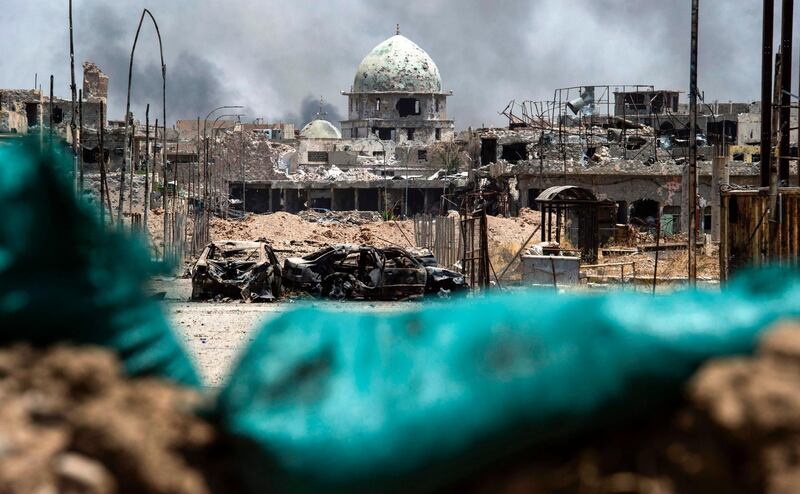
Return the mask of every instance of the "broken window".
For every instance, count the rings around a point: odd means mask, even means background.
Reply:
[[[435,111],[438,112],[439,112],[439,99],[437,98],[435,98]]]
[[[315,162],[328,163],[328,153],[324,151],[308,151],[308,162]]]
[[[52,119],[54,124],[61,123],[63,120],[63,109],[58,107],[54,107],[56,108],[53,108],[53,112]]]
[[[375,157],[383,157],[385,154],[385,152],[383,151],[373,151],[372,155]]]
[[[441,130],[440,128],[436,128],[435,131],[435,140],[441,140]]]
[[[712,229],[712,213],[711,208],[712,207],[708,206],[703,209],[703,231],[706,233],[710,233]]]
[[[407,129],[406,130],[407,136],[407,140],[412,140],[414,139],[414,135],[415,129],[413,128],[409,128]]]
[[[646,109],[645,98],[645,94],[639,93],[625,93],[624,98],[624,103],[627,110],[637,111]]]
[[[484,165],[491,163],[497,162],[497,139],[481,138],[481,164]]]
[[[373,133],[377,135],[380,140],[392,140],[392,128],[385,128],[373,127]]]
[[[421,149],[417,151],[417,157],[418,161],[427,161],[427,150],[425,149]]]
[[[231,248],[227,249],[213,247],[207,258],[211,260],[226,261],[255,261],[259,259],[259,248]]]
[[[650,199],[640,199],[631,203],[630,216],[630,222],[637,226],[649,228],[655,228],[657,219],[659,218],[660,205],[657,201]]]
[[[38,119],[38,105],[35,103],[26,103],[25,106],[28,126],[31,127],[35,126],[39,124]]]
[[[502,154],[501,158],[511,163],[516,163],[522,160],[527,160],[528,158],[527,144],[524,142],[518,142],[514,143],[504,144],[502,147]]]
[[[99,163],[99,147],[92,148],[88,148],[84,147],[83,150],[83,159],[84,163]]]
[[[398,112],[400,117],[404,117],[414,115],[420,115],[420,105],[418,100],[414,98],[400,98],[396,104],[396,108]]]
[[[658,92],[651,96],[651,111],[654,113],[661,113],[663,109],[664,103],[664,93]]]
[[[356,127],[352,128],[351,129],[351,138],[358,138],[358,128]]]
[[[665,206],[662,208],[661,223],[661,227],[662,233],[667,235],[680,233],[681,211],[681,206]]]

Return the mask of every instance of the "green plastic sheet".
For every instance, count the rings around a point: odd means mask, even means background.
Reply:
[[[42,153],[37,139],[15,138],[0,141],[0,300],[0,344],[22,341],[43,345],[64,341],[108,346],[118,352],[127,370],[134,375],[158,375],[189,385],[199,384],[199,379],[190,361],[166,321],[158,305],[144,295],[143,284],[154,269],[140,240],[110,228],[103,228],[93,207],[76,199],[71,179],[72,155],[68,148],[55,144]]]

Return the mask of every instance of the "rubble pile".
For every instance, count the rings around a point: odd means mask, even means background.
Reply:
[[[398,246],[404,248],[416,247],[413,220],[382,221],[379,213],[363,211],[343,211],[319,213],[312,211],[304,211],[296,215],[284,212],[260,215],[248,215],[244,220],[227,220],[215,217],[211,221],[211,239],[250,240],[265,238],[281,257],[307,254],[321,247],[338,243],[369,244],[378,247]],[[540,213],[523,207],[519,217],[488,216],[488,232],[491,251],[504,246],[509,250],[515,250],[527,239],[539,223]]]
[[[344,171],[334,165],[327,167],[318,167],[312,168],[308,167],[304,170],[299,170],[295,173],[288,176],[288,179],[299,182],[312,181],[334,182],[345,181],[349,182],[358,181],[375,181],[383,179],[367,169],[359,168],[355,168]]]
[[[320,212],[313,210],[304,210],[298,213],[298,216],[309,222],[323,224],[348,224],[361,225],[378,221],[382,221],[382,217],[380,213],[375,211],[330,211]]]
[[[244,168],[245,180],[252,181],[285,179],[286,173],[290,173],[296,159],[296,150],[291,146],[272,140],[262,132],[252,131],[224,130],[217,135],[215,146],[215,165],[218,161],[218,169],[223,171],[227,179],[234,182],[242,180],[242,168]]]
[[[191,412],[199,403],[199,394],[156,379],[129,379],[122,376],[120,365],[113,353],[97,347],[56,346],[39,350],[21,344],[0,350],[0,492],[14,494],[56,492],[77,492],[91,494],[133,493],[196,494],[225,491],[237,492],[222,438],[214,427]]]

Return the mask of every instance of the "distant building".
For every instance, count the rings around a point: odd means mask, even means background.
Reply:
[[[342,93],[348,96],[348,119],[341,122],[343,137],[353,139],[366,138],[376,134],[380,140],[398,142],[415,141],[426,143],[452,139],[454,134],[454,122],[446,116],[447,97],[453,92],[444,92],[438,68],[428,54],[413,42],[400,34],[398,33],[379,44],[363,59],[356,72],[351,91]]]

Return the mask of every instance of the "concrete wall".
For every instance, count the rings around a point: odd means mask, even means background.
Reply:
[[[28,127],[26,114],[10,110],[0,110],[0,133],[21,134],[26,134],[28,130]]]

